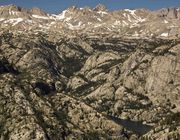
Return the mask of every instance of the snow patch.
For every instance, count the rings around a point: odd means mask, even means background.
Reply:
[[[124,9],[124,11],[131,13],[133,16],[135,14],[136,10]]]
[[[126,17],[126,13],[123,13],[123,16]]]
[[[110,31],[112,30],[108,27],[106,28]]]
[[[110,27],[115,28],[115,26],[113,25]]]
[[[128,21],[132,22],[131,17],[130,19],[130,15],[128,15]]]
[[[99,18],[96,19],[101,22],[102,20]]]
[[[49,19],[49,17],[42,16],[36,15],[32,15],[32,17],[40,19]]]
[[[102,26],[102,24],[97,24],[99,25],[95,25],[94,28],[96,28]]]
[[[17,18],[15,24],[14,22],[12,26],[14,26],[19,23],[23,21],[23,19],[21,18]]]
[[[72,19],[72,17],[69,17],[64,20],[67,21],[68,21]]]
[[[128,12],[132,15],[135,20],[137,20],[137,22],[143,22],[147,20],[145,19],[144,19],[139,16],[138,16],[135,14],[136,10],[134,10],[124,9],[124,11]],[[132,22],[131,18],[130,18],[128,14],[128,20]]]
[[[114,25],[120,25],[122,23],[120,21],[116,20],[114,23]]]
[[[12,14],[15,15],[15,13],[16,12],[12,11]]]
[[[18,15],[18,12],[16,11],[11,11],[11,14],[14,15]]]
[[[164,23],[167,23],[165,24],[170,23],[166,20],[164,20]]]
[[[144,18],[145,19],[139,18],[139,22],[143,22],[147,20]]]
[[[19,23],[23,21],[23,19],[21,18],[13,18],[15,19],[10,19],[3,22],[5,23],[9,23],[13,25],[11,26],[14,26]]]
[[[107,12],[103,11],[99,11],[96,13],[103,15],[101,16],[108,14]]]
[[[49,24],[52,25],[56,23],[56,21],[55,23],[54,21]]]
[[[86,23],[89,25],[90,25],[93,23],[91,22]]]
[[[70,23],[67,23],[67,24],[71,30],[78,29],[81,27],[82,23],[81,21],[76,25],[75,26]]]
[[[68,10],[64,10],[60,15],[56,15],[56,17],[58,20],[62,20],[65,19],[66,16],[65,15],[67,11]]]
[[[163,33],[159,36],[165,37],[168,37],[168,33]]]
[[[122,23],[123,21],[123,25],[128,25],[128,23],[127,22],[123,20]]]
[[[9,11],[9,15],[11,15],[12,14],[10,8]]]
[[[0,18],[0,21],[6,20],[4,18]]]
[[[28,19],[24,21],[26,22],[24,23],[33,23],[33,21]]]

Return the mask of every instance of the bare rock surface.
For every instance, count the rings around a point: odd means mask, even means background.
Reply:
[[[0,103],[0,139],[4,140],[8,139],[13,140],[38,140],[45,139],[49,140],[90,139],[111,139],[124,140],[155,139],[163,140],[170,139],[175,140],[180,138],[180,54],[179,23],[179,12],[178,8],[170,8],[153,12],[146,9],[130,10],[128,9],[109,12],[102,4],[93,9],[89,7],[83,8],[71,7],[64,11],[58,15],[48,14],[37,8],[29,10],[13,5],[0,7]]]

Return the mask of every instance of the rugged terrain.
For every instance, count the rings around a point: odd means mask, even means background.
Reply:
[[[72,7],[57,15],[52,14],[48,14],[37,8],[27,9],[11,5],[0,7],[0,97],[0,136],[1,140],[30,140],[34,139],[38,140],[43,139],[52,140],[67,139],[101,139],[136,140],[141,139],[168,140],[170,139],[175,140],[180,138],[180,40],[180,22],[180,12],[179,8],[169,8],[156,11],[151,11],[146,9],[109,11],[102,5],[92,8],[87,7],[83,8]]]

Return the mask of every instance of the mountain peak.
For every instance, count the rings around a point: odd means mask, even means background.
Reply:
[[[158,16],[163,17],[167,17],[171,19],[180,19],[180,13],[179,8],[172,7],[168,8],[163,8],[157,11],[154,12],[157,13]]]
[[[102,4],[98,4],[94,9],[96,11],[107,11],[107,10],[106,6]]]
[[[44,16],[47,15],[43,10],[37,7],[33,7],[30,11],[32,12],[32,14]]]
[[[11,5],[3,6],[1,7],[4,9],[5,11],[5,9],[17,11],[21,11],[22,8],[13,4],[9,4]]]
[[[75,6],[72,6],[70,7],[66,10],[74,12],[75,11],[79,10],[79,8]]]

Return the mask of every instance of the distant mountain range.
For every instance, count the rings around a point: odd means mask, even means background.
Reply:
[[[142,9],[130,10],[128,9],[112,11],[108,11],[104,5],[98,5],[94,8],[85,7],[83,8],[78,8],[73,6],[65,10],[61,13],[56,15],[54,14],[49,14],[45,12],[38,8],[27,9],[19,7],[15,5],[9,5],[5,6],[0,6],[0,29],[13,29],[20,32],[26,30],[49,32],[55,31],[56,32],[62,32],[64,33],[73,31],[79,34],[88,34],[86,33],[95,34],[104,33],[126,37],[139,38],[146,38],[146,37],[150,38],[154,37],[163,38],[176,38],[180,36],[180,8],[166,8],[155,11],[151,11],[147,9]]]

